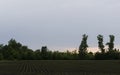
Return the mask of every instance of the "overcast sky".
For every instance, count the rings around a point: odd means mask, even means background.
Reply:
[[[88,35],[89,35],[88,42],[89,46],[92,47],[97,47],[97,40],[96,35],[100,34],[104,35],[105,39],[105,43],[110,40],[109,39],[108,35],[113,34],[117,37],[115,42],[116,46],[119,46],[120,42],[120,0],[0,0],[0,43],[2,43],[6,44],[9,39],[13,38],[25,45],[29,46],[29,48],[36,49],[42,48],[40,47],[46,45],[47,45],[49,49],[59,50],[66,49],[75,48],[75,49],[79,47],[82,37],[84,33]]]

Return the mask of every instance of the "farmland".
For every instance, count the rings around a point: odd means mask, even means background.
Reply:
[[[119,75],[120,73],[120,61],[118,60],[25,60],[23,61],[0,61],[0,75]]]

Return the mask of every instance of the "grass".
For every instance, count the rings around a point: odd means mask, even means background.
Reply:
[[[27,60],[25,61],[0,61],[0,75],[120,75],[120,60]]]

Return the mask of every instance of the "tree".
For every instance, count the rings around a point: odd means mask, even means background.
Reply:
[[[88,35],[84,34],[80,45],[79,48],[79,53],[80,59],[85,59],[86,57],[88,45],[87,43]]]
[[[26,46],[22,46],[20,51],[20,55],[22,60],[30,60],[34,59],[34,51],[30,49]]]
[[[2,60],[4,58],[3,53],[2,51],[4,46],[2,45],[4,44],[0,44],[0,60]]]
[[[114,46],[114,38],[116,38],[112,35],[108,36],[110,37],[110,41],[105,45],[108,45],[108,51],[105,51],[103,43],[103,37],[102,35],[98,35],[97,37],[98,41],[98,46],[101,51],[102,52],[98,52],[94,53],[90,52],[87,51],[88,45],[87,43],[88,35],[84,34],[80,45],[79,48],[79,55],[76,50],[72,52],[71,53],[68,49],[67,52],[61,52],[57,51],[51,52],[53,51],[48,50],[47,46],[42,46],[41,50],[39,49],[35,51],[31,49],[30,49],[26,46],[25,46],[18,42],[14,39],[11,39],[6,45],[0,44],[0,60],[52,60],[50,59],[55,60],[71,60],[84,59],[91,60],[89,59],[93,60],[91,59],[103,60],[110,59],[108,60],[118,59],[116,60],[120,59],[120,54],[119,49],[115,49]]]
[[[38,49],[34,52],[35,54],[35,58],[36,60],[40,60],[41,58],[41,54],[40,49]]]
[[[115,38],[114,35],[109,35],[110,39],[111,40],[107,43],[105,44],[108,45],[108,49],[109,51],[113,51],[114,46],[114,42]]]
[[[43,59],[48,59],[47,52],[48,51],[47,46],[42,46],[41,51],[42,60]]]
[[[0,53],[0,60],[3,60],[4,58],[2,53]]]
[[[17,60],[21,59],[21,57],[20,52],[22,48],[22,44],[18,42],[14,39],[10,39],[8,42],[7,48],[8,46],[8,52],[12,53],[10,54],[11,58],[9,59],[13,59]]]
[[[8,41],[8,46],[14,48],[16,50],[20,50],[20,49],[22,46],[22,44],[18,42],[14,39],[10,39],[12,40]]]
[[[98,46],[102,53],[105,53],[105,51],[103,43],[103,36],[102,35],[98,35],[97,37],[98,41]]]

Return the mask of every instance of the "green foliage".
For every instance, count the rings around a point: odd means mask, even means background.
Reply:
[[[111,59],[117,60],[120,59],[120,52],[114,50],[112,51],[108,51],[106,54],[106,59],[112,60]]]
[[[0,60],[3,60],[4,58],[2,53],[0,53]]]
[[[109,35],[110,39],[111,40],[107,43],[105,44],[108,45],[109,48],[107,49],[110,51],[112,51],[114,47],[114,39],[115,39],[114,35]]]
[[[79,55],[80,59],[86,59],[87,57],[87,47],[88,49],[87,41],[88,35],[84,34],[80,45],[79,48]]]
[[[102,53],[105,53],[105,51],[103,43],[103,36],[102,35],[98,35],[97,37],[98,41],[98,46]]]
[[[93,60],[94,58],[94,54],[92,52],[88,52],[90,53],[87,53],[87,60]]]
[[[99,52],[95,53],[95,59],[100,60],[116,60],[120,59],[120,52],[113,50],[115,51],[109,51],[105,53],[101,53]]]
[[[47,58],[48,60],[48,51],[47,46],[43,46],[41,49],[41,54],[42,58],[46,60]]]
[[[88,35],[84,34],[79,48],[79,53],[86,53],[87,51],[87,46],[88,48],[87,41]]]
[[[1,61],[4,57],[3,56],[2,50],[3,48],[3,44],[0,44],[0,59]]]
[[[96,52],[95,55],[95,59],[98,60],[102,60],[106,59],[106,54],[104,53]]]
[[[34,52],[35,56],[36,61],[37,60],[41,60],[42,58],[40,50],[39,49]]]
[[[101,60],[119,60],[120,58],[120,54],[119,50],[115,49],[114,48],[114,43],[115,37],[112,35],[108,36],[110,37],[110,41],[105,45],[108,45],[108,49],[105,49],[103,43],[103,37],[102,35],[98,35],[97,38],[98,42],[98,46],[101,51],[102,52],[98,52],[94,53],[90,52],[87,51],[88,45],[87,43],[88,35],[84,34],[80,45],[79,47],[79,51],[75,50],[76,51],[71,52],[68,50],[65,52],[54,51],[54,52],[49,50],[47,47],[48,46],[42,46],[41,49],[35,50],[35,51],[31,49],[30,50],[27,46],[23,45],[15,40],[16,39],[11,39],[11,40],[7,42],[9,43],[5,45],[1,44],[0,45],[0,60],[80,60],[78,59],[87,60],[94,60],[92,59]]]

